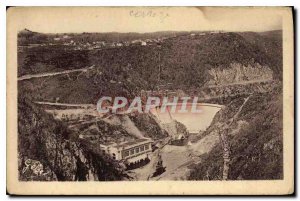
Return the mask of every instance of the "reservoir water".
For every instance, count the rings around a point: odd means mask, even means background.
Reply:
[[[160,108],[156,108],[156,109],[151,111],[160,121],[163,124],[169,123],[175,120],[185,125],[187,129],[190,133],[198,133],[199,131],[203,131],[207,129],[208,128],[217,112],[222,108],[222,105],[212,104],[202,103],[198,103],[197,108],[200,112],[196,113],[192,113],[191,110],[192,105],[188,105],[186,109],[190,112],[184,113],[179,113],[177,109],[175,112],[172,112],[170,107],[165,110],[167,111],[163,112],[162,112]]]

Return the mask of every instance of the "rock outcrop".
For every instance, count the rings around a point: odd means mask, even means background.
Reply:
[[[100,153],[87,141],[78,140],[78,133],[69,132],[68,127],[61,122],[54,119],[51,115],[46,113],[37,107],[28,99],[23,97],[19,97],[18,110],[18,159],[19,179],[25,181],[31,180],[46,181],[73,181],[96,180],[119,180],[128,178],[124,172],[124,168],[115,161]]]

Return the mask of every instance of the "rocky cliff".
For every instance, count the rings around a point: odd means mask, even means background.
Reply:
[[[221,67],[213,68],[208,71],[210,78],[206,84],[206,86],[214,86],[218,85],[220,86],[229,84],[240,83],[246,83],[249,81],[257,82],[262,81],[268,81],[273,79],[273,71],[267,66],[263,66],[257,63],[256,63],[252,65],[243,65],[239,63],[231,63],[229,67],[227,68]]]
[[[119,180],[127,178],[122,166],[115,162],[105,155],[100,155],[94,147],[89,142],[78,140],[78,134],[73,132],[71,133],[63,123],[55,120],[51,115],[46,113],[31,103],[29,99],[23,97],[19,97],[18,104],[18,159],[19,179],[25,181],[31,180],[46,181],[69,181],[100,180]]]

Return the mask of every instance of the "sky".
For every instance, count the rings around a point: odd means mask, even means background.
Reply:
[[[8,10],[7,20],[13,20],[14,26],[17,26],[18,30],[22,30],[26,28],[32,31],[47,33],[70,33],[93,32],[138,32],[142,33],[146,32],[167,31],[198,31],[213,30],[236,31],[253,31],[257,32],[281,29],[281,15],[284,8],[248,7],[227,8],[219,7],[121,7],[29,7],[19,7]],[[11,19],[12,16],[17,18]]]

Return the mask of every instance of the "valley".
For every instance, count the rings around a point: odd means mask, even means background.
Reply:
[[[251,179],[251,173],[256,179],[263,178],[282,179],[282,121],[281,117],[282,107],[282,69],[281,31],[262,33],[204,32],[183,32],[119,35],[117,39],[107,39],[107,35],[90,33],[66,35],[48,35],[25,30],[19,33],[18,74],[19,128],[26,131],[19,134],[20,170],[24,170],[24,161],[31,159],[40,161],[48,172],[45,180],[193,180]],[[144,94],[160,97],[199,97],[198,106],[202,112],[198,114],[188,113],[161,113],[159,106],[147,114],[133,112],[129,114],[100,114],[97,110],[97,102],[101,96],[123,96],[131,99]],[[20,174],[23,180],[39,179],[40,175],[30,175],[26,177]],[[38,151],[43,150],[48,157],[41,157]],[[159,163],[164,170],[156,175]],[[256,43],[261,39],[264,43]],[[258,169],[265,166],[266,170]]]

